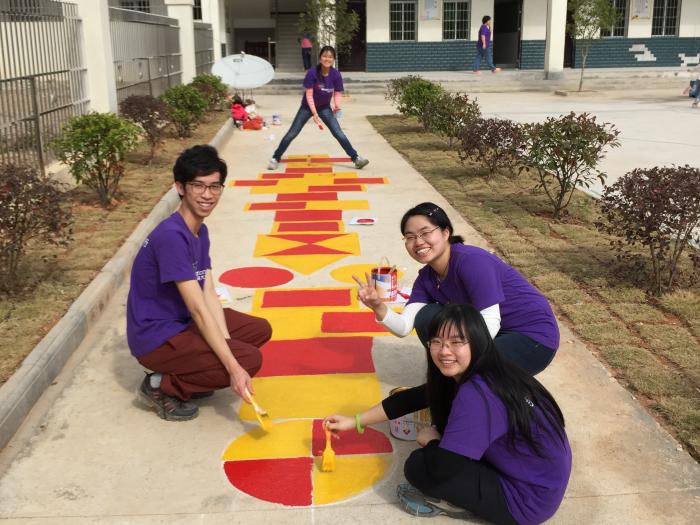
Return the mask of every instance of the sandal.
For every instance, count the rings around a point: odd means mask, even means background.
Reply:
[[[402,483],[397,486],[397,495],[404,511],[410,514],[420,517],[434,517],[440,515],[445,515],[452,518],[459,519],[464,519],[474,517],[472,513],[462,508],[453,505],[446,501],[427,496],[417,489],[408,483]]]
[[[198,416],[198,408],[196,404],[182,401],[174,397],[166,395],[160,388],[152,388],[150,381],[151,373],[146,375],[137,392],[142,400],[147,404],[155,408],[159,417],[165,420],[172,421],[184,421],[193,419]]]

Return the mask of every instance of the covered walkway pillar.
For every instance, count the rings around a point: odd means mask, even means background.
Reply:
[[[567,4],[567,0],[547,0],[546,40],[545,51],[545,78],[555,80],[563,78],[564,51],[565,43],[566,26]]]

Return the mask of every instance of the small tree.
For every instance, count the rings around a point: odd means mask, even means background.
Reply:
[[[461,145],[459,152],[460,159],[463,163],[468,160],[472,160],[478,162],[488,170],[489,176],[500,170],[506,170],[513,176],[516,172],[516,168],[522,164],[521,156],[526,146],[526,136],[523,125],[507,119],[487,118],[477,118],[464,128],[460,137]]]
[[[298,27],[300,33],[309,33],[314,35],[318,46],[332,45],[340,52],[350,41],[359,28],[359,18],[358,14],[348,9],[346,0],[307,0],[304,12],[300,14]]]
[[[222,81],[221,77],[209,74],[201,74],[194,77],[191,83],[193,87],[203,93],[208,103],[208,111],[222,110],[222,105],[228,94],[228,88]]]
[[[120,114],[140,126],[142,129],[150,148],[149,162],[153,159],[156,149],[162,142],[164,138],[166,127],[169,122],[168,113],[168,109],[165,103],[149,95],[133,95],[120,102]]]
[[[600,39],[601,31],[610,30],[618,20],[618,14],[611,0],[569,0],[568,7],[572,14],[572,20],[568,27],[575,40],[577,50],[581,52],[581,70],[578,91],[582,91],[585,66],[591,46]]]
[[[466,127],[471,126],[473,122],[479,118],[481,114],[480,109],[476,100],[470,100],[467,94],[443,92],[435,97],[428,100],[423,111],[422,120],[426,129],[446,138],[451,149],[454,141],[460,137]]]
[[[0,169],[0,290],[10,291],[17,286],[21,262],[31,241],[36,239],[49,244],[64,244],[70,240],[71,212],[64,207],[66,196],[60,184],[47,175],[39,174],[33,169],[27,166],[3,165]]]
[[[646,169],[636,169],[626,174],[615,183],[605,189],[600,203],[602,215],[605,221],[597,223],[598,229],[620,237],[610,242],[618,254],[618,259],[626,258],[634,260],[634,253],[630,248],[639,245],[648,251],[651,267],[651,291],[657,295],[671,289],[677,280],[681,255],[688,250],[693,250],[690,244],[700,245],[700,169],[687,166],[679,167],[657,167]],[[649,266],[637,263],[633,265],[633,271],[637,273]],[[695,251],[692,258],[697,266],[698,255]]]
[[[619,133],[613,125],[608,123],[598,124],[595,117],[585,113],[577,115],[573,111],[567,115],[556,118],[550,117],[542,123],[529,124],[524,127],[527,138],[523,160],[525,165],[533,168],[538,172],[539,184],[535,187],[543,189],[552,204],[554,218],[558,219],[570,201],[578,184],[587,188],[597,179],[603,184],[607,175],[596,167],[604,157],[604,148],[609,147],[619,147],[617,137]]]
[[[103,206],[109,205],[118,190],[119,183],[124,172],[124,155],[135,148],[140,134],[140,128],[129,120],[119,117],[112,113],[93,113],[71,118],[64,127],[62,136],[52,143],[52,148],[58,159],[68,165],[71,173],[77,183],[85,184],[96,192]]]
[[[426,107],[431,101],[436,99],[444,93],[443,89],[440,85],[417,76],[409,76],[389,82],[386,98],[392,101],[397,108],[399,112],[406,116],[412,116],[422,120]]]
[[[199,91],[193,87],[188,85],[179,85],[168,89],[161,97],[168,107],[168,111],[171,120],[175,126],[179,137],[187,137],[191,136],[192,131],[198,121],[202,119],[206,112],[208,104],[206,97]]]

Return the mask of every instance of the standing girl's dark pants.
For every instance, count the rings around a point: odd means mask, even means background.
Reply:
[[[311,52],[312,48],[301,48],[304,71],[307,71],[311,66]]]
[[[346,153],[353,161],[358,157],[358,153],[352,146],[350,142],[342,130],[330,106],[324,106],[317,109],[318,114],[321,119],[326,125]],[[306,123],[312,116],[311,110],[303,104],[299,109],[289,129],[281,141],[278,147],[274,153],[273,158],[279,161],[291,143],[301,131]]]
[[[499,354],[534,376],[545,369],[551,363],[557,351],[547,347],[520,333],[501,329],[493,340]],[[433,302],[421,308],[416,317],[414,325],[419,338],[425,348],[427,346],[428,334],[428,328],[433,318],[444,306]]]
[[[519,525],[510,513],[500,483],[498,473],[486,463],[465,458],[460,458],[461,467],[459,471],[445,482],[436,482],[431,475],[428,463],[431,461],[430,455],[435,452],[432,448],[435,443],[429,443],[426,447],[413,451],[406,461],[404,468],[404,473],[407,480],[411,485],[421,491],[426,496],[447,501],[453,505],[467,510],[498,525]]]

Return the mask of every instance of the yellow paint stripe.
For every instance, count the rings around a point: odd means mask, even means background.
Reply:
[[[313,484],[313,503],[317,505],[327,504],[346,499],[365,491],[369,489],[385,477],[391,466],[393,458],[391,454],[375,454],[371,455],[343,456],[335,455],[335,471],[329,472],[321,472],[322,457],[314,457]]]

